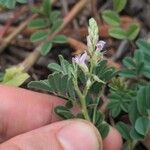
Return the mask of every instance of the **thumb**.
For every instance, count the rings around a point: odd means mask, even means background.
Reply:
[[[76,120],[70,120],[58,122],[32,131],[18,136],[13,138],[6,142],[1,145],[0,146],[0,150],[7,150],[10,148],[14,150],[22,149],[39,150],[102,150],[102,141],[96,128],[90,123],[89,122],[78,119]]]
[[[61,144],[63,148],[63,149],[68,150],[102,150],[102,141],[96,128],[90,123],[86,121],[79,120],[77,121],[73,121],[72,124],[66,126],[59,131],[57,137],[58,140]]]

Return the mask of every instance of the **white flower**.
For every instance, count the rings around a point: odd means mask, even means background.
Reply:
[[[104,47],[106,43],[105,41],[100,40],[96,45],[96,51],[99,51],[100,52]]]
[[[84,52],[83,54],[76,56],[72,58],[72,62],[78,64],[83,71],[85,72],[89,72],[88,68],[85,61],[86,61],[87,57],[88,57],[87,52]]]
[[[85,61],[87,57],[87,52],[83,52],[85,53],[79,55],[72,58],[72,62],[80,65],[85,65]]]

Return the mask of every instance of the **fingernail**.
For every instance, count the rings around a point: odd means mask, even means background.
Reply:
[[[64,150],[103,150],[100,148],[102,144],[101,143],[101,139],[97,136],[99,136],[96,129],[93,126],[86,122],[82,121],[73,121],[73,122],[66,126],[61,129],[57,135],[57,138],[59,142]]]

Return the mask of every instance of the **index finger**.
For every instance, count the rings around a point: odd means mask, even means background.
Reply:
[[[53,112],[53,108],[58,105],[64,105],[64,100],[60,98],[53,96],[45,94],[35,92],[19,88],[4,86],[0,85],[0,142],[2,142],[16,135],[27,132],[34,129],[41,127],[55,121],[59,120],[58,116]]]

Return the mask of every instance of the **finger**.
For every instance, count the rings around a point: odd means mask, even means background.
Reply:
[[[67,120],[69,121],[65,121],[54,123],[52,124],[21,135],[17,136],[6,142],[1,145],[0,146],[0,150],[28,150],[102,150],[102,141],[97,130],[92,124],[82,120]]]
[[[150,150],[150,133],[149,131],[144,141],[142,142],[147,149],[148,150]]]
[[[46,125],[59,119],[55,114],[52,109],[57,105],[62,105],[64,104],[64,100],[60,98],[48,95],[35,92],[31,92],[31,91],[19,88],[10,87],[4,86],[0,86],[0,140],[1,142],[10,138],[14,136],[34,129]]]
[[[107,136],[103,141],[103,146],[104,150],[122,150],[123,143],[122,138],[120,134],[115,128],[110,126],[109,134]]]
[[[33,92],[26,90],[18,88],[8,87],[4,86],[0,86],[0,104],[1,102],[0,109],[0,142],[2,142],[14,136],[22,133],[27,132],[45,125],[60,119],[53,112],[53,108],[57,105],[62,105],[64,104],[64,100],[57,97],[52,96],[35,92]],[[106,144],[104,145],[111,145],[106,143],[112,138],[106,138],[108,139],[104,140]]]

